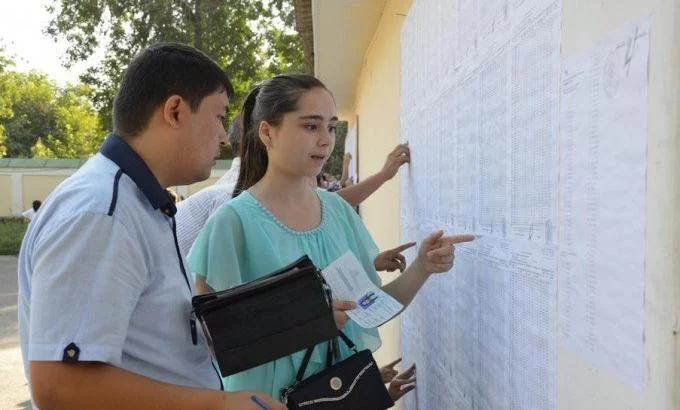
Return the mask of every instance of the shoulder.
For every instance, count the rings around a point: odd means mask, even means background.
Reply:
[[[330,192],[319,188],[316,192],[325,209],[335,213],[345,214],[348,212],[354,212],[354,211],[350,204],[346,201],[339,195],[335,192]]]
[[[204,203],[212,201],[216,199],[222,199],[226,200],[230,199],[234,188],[225,184],[216,184],[205,188],[191,195],[179,204],[178,208],[182,206],[191,205],[198,203]]]
[[[177,217],[180,218],[186,214],[206,213],[206,217],[217,209],[221,205],[231,199],[233,188],[222,184],[218,184],[205,188],[191,195],[186,199],[178,204],[177,209]]]
[[[321,201],[325,203],[331,204],[335,206],[343,206],[339,201],[345,202],[344,201],[337,193],[328,191],[323,189],[316,189],[316,192]]]
[[[97,154],[83,165],[79,170],[56,187],[44,201],[35,222],[49,224],[72,218],[79,214],[85,213],[94,214],[109,214],[116,206],[121,177],[118,166],[100,154]]]
[[[248,219],[253,213],[254,209],[252,201],[244,194],[242,194],[232,199],[231,196],[223,201],[217,201],[215,204],[215,208],[208,222],[213,225],[218,224],[240,222],[245,219]]]
[[[75,173],[57,186],[43,203],[30,226],[27,235],[39,243],[46,237],[60,236],[57,231],[76,224],[82,227],[86,224],[112,224],[124,228],[122,232],[145,232],[156,222],[155,218],[148,216],[154,211],[151,205],[135,183],[113,162],[101,154],[97,154],[89,160]]]

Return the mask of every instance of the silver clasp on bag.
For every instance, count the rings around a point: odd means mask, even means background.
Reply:
[[[293,385],[286,387],[282,388],[280,393],[280,397],[283,404],[286,405],[288,401],[288,397],[290,393],[294,391],[297,386],[298,386],[299,382],[296,381]]]

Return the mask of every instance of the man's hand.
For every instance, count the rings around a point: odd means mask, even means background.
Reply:
[[[388,392],[393,401],[397,402],[396,401],[412,390],[416,388],[416,374],[415,376],[416,368],[414,363],[404,372],[398,375],[392,379],[388,388]]]
[[[397,376],[398,372],[394,367],[401,362],[402,358],[398,358],[398,359],[380,368],[379,370],[383,383],[388,383],[394,379]]]
[[[277,410],[285,410],[288,408],[279,402],[274,400],[264,393],[251,391],[240,391],[225,395],[225,404],[224,409],[262,410],[263,407],[258,403],[266,405],[268,409]],[[256,396],[256,400],[252,398]]]
[[[416,245],[416,242],[410,242],[392,249],[379,253],[374,262],[375,271],[383,271],[392,272],[398,269],[402,273],[406,267],[406,258],[400,253]]]
[[[398,171],[399,167],[404,164],[410,162],[410,150],[407,144],[400,144],[388,155],[385,163],[382,170],[380,172],[386,180],[390,180],[395,176]]]
[[[30,370],[32,397],[35,405],[43,409],[63,409],[136,410],[157,409],[178,410],[235,409],[258,410],[263,409],[251,398],[254,396],[269,408],[275,410],[286,410],[285,406],[264,393],[243,391],[237,392],[227,392],[182,386],[161,382],[111,365],[99,362],[86,362],[68,363],[53,361],[30,361]]]
[[[338,300],[333,300],[333,312],[334,318],[336,325],[339,330],[343,328],[349,319],[349,317],[345,311],[354,309],[357,307],[356,303],[352,301]]]
[[[445,236],[441,230],[428,236],[422,243],[418,251],[418,262],[422,264],[426,273],[437,273],[448,272],[453,266],[455,257],[454,253],[455,249],[455,244],[473,241],[476,236],[468,234]]]

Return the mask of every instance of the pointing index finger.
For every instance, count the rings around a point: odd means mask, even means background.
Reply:
[[[457,235],[453,235],[442,237],[440,240],[442,244],[453,245],[459,243],[471,242],[471,241],[475,240],[475,236],[470,234],[461,234]]]
[[[393,251],[397,251],[395,252],[400,253],[403,251],[412,247],[416,245],[416,242],[408,242],[410,243],[403,244],[393,249]]]
[[[402,359],[401,357],[386,365],[385,367],[391,368],[393,367],[402,361]]]

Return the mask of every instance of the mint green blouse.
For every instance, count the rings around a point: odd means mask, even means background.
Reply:
[[[322,221],[316,228],[305,231],[294,231],[280,222],[247,191],[220,207],[210,218],[194,244],[188,259],[190,267],[197,277],[205,279],[208,285],[215,290],[221,290],[254,280],[291,263],[306,254],[318,268],[323,269],[348,250],[352,251],[363,266],[370,279],[380,287],[381,282],[372,263],[379,250],[363,223],[351,206],[335,193],[317,190],[322,208]],[[301,351],[225,378],[226,391],[249,390],[263,391],[279,399],[281,389],[292,384],[305,352]],[[357,345],[359,350],[368,349],[375,351],[381,344],[377,329],[365,329],[350,320],[342,331]],[[324,369],[326,365],[327,342],[316,346],[305,375],[306,378]],[[340,356],[346,359],[352,352],[340,341]]]

